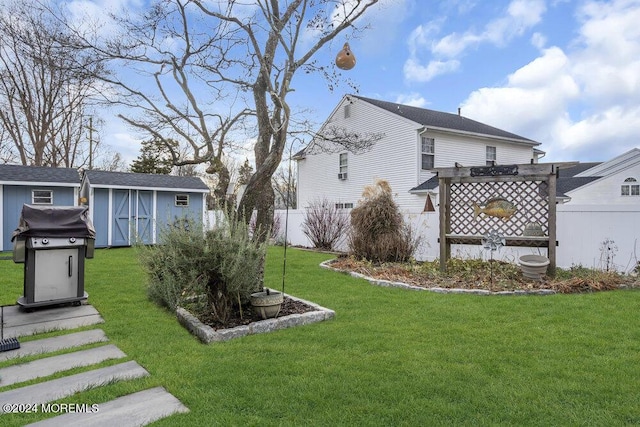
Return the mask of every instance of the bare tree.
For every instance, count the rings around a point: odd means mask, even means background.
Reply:
[[[297,184],[295,171],[282,166],[277,169],[272,178],[272,185],[275,192],[275,209],[285,209],[287,206],[292,209],[296,209],[297,205]],[[295,164],[291,166],[295,169]]]
[[[320,200],[316,200],[305,209],[304,219],[302,225],[303,232],[310,240],[315,248],[326,250],[332,250],[344,239],[349,229],[350,222],[348,212],[337,208],[335,204],[325,198]]]
[[[273,220],[274,191],[270,179],[280,165],[293,113],[287,101],[294,75],[300,71],[322,73],[332,84],[339,76],[332,67],[314,62],[314,55],[343,31],[359,32],[353,25],[377,0],[272,0],[209,2],[197,0],[161,0],[156,2],[141,16],[118,19],[122,31],[106,42],[86,39],[86,46],[100,53],[116,67],[124,66],[137,72],[136,77],[127,79],[124,74],[107,80],[124,95],[117,102],[134,108],[141,114],[121,116],[128,124],[156,138],[172,138],[183,142],[190,150],[189,158],[181,158],[177,149],[173,153],[174,165],[207,163],[207,173],[218,174],[218,187],[227,188],[230,172],[224,167],[223,156],[234,150],[234,142],[247,138],[247,132],[253,131],[255,168],[239,204],[238,213],[248,221],[250,212],[257,208],[257,224],[265,231]],[[153,91],[139,87],[140,76],[146,76],[153,87]]]
[[[127,165],[120,153],[115,152],[115,153],[109,150],[110,155],[106,155],[101,157],[96,166],[96,169],[101,170],[112,172],[124,172],[128,171]]]
[[[96,76],[101,74],[101,65],[89,54],[76,51],[70,48],[71,35],[65,23],[51,15],[50,11],[33,2],[9,2],[0,13],[0,129],[0,136],[5,144],[12,144],[17,157],[23,165],[76,167],[84,165],[89,156],[86,147],[86,121],[90,114],[91,98],[95,91]]]

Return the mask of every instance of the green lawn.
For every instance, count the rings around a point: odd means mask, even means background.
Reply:
[[[86,287],[90,301],[107,321],[100,326],[114,344],[152,373],[148,378],[108,385],[65,399],[70,403],[99,403],[138,390],[161,385],[178,398],[192,411],[160,421],[154,425],[214,426],[390,425],[590,425],[607,426],[640,424],[640,290],[549,296],[481,296],[419,292],[373,286],[364,281],[317,267],[328,255],[296,250],[288,250],[286,292],[336,310],[335,320],[204,346],[179,325],[174,316],[146,300],[145,275],[138,265],[135,249],[96,250],[96,257],[86,263]],[[0,302],[11,305],[22,293],[22,266],[0,259]],[[282,248],[269,248],[266,285],[277,288],[281,287]],[[2,415],[2,425],[21,425],[43,416]]]

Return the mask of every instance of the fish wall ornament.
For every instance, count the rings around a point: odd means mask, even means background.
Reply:
[[[480,206],[474,202],[473,204],[474,214],[474,219],[477,219],[480,213],[490,216],[501,218],[505,222],[509,220],[513,214],[517,213],[517,207],[511,202],[504,198],[498,197],[487,200],[483,207]]]
[[[349,70],[353,68],[356,64],[356,58],[351,50],[348,42],[345,42],[343,49],[339,51],[335,59],[335,63],[337,67],[343,70]]]

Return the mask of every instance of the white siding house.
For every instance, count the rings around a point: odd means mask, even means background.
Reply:
[[[570,186],[563,191],[573,204],[610,206],[617,205],[640,205],[640,149],[635,148],[606,162],[584,164],[583,169],[572,175],[577,182],[578,186]]]
[[[501,164],[508,164],[536,162],[540,151],[535,148],[539,143],[455,114],[446,113],[347,94],[340,102],[318,132],[319,135],[358,135],[364,139],[376,135],[375,142],[368,150],[353,152],[322,137],[317,137],[303,150],[294,156],[298,164],[298,207],[303,209],[316,200],[325,199],[342,207],[354,207],[360,198],[364,187],[380,179],[388,181],[396,196],[396,202],[404,212],[420,212],[424,210],[427,195],[434,187],[422,189],[421,185],[433,177],[432,168],[453,166],[457,163],[467,166],[484,165],[491,161]]]

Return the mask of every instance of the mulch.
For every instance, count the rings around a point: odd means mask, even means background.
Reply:
[[[199,319],[204,323],[216,330],[221,329],[227,329],[248,324],[259,321],[264,320],[258,313],[254,312],[250,304],[243,306],[242,318],[239,312],[234,313],[229,321],[224,324],[211,319]],[[316,311],[317,309],[300,301],[285,297],[280,310],[278,317],[281,317],[293,314],[302,314],[307,312]]]
[[[330,263],[331,267],[344,272],[356,272],[378,280],[385,280],[393,282],[400,282],[424,288],[439,288],[480,289],[487,290],[492,292],[521,290],[525,291],[542,290],[552,290],[558,293],[582,293],[613,290],[627,288],[640,288],[640,280],[636,277],[626,276],[615,274],[606,274],[601,272],[590,277],[574,277],[566,279],[557,279],[544,276],[542,280],[532,280],[519,276],[507,279],[498,277],[490,281],[488,271],[475,271],[472,277],[448,276],[434,276],[430,274],[422,274],[409,268],[406,264],[390,263],[375,265],[349,257],[339,257]]]

